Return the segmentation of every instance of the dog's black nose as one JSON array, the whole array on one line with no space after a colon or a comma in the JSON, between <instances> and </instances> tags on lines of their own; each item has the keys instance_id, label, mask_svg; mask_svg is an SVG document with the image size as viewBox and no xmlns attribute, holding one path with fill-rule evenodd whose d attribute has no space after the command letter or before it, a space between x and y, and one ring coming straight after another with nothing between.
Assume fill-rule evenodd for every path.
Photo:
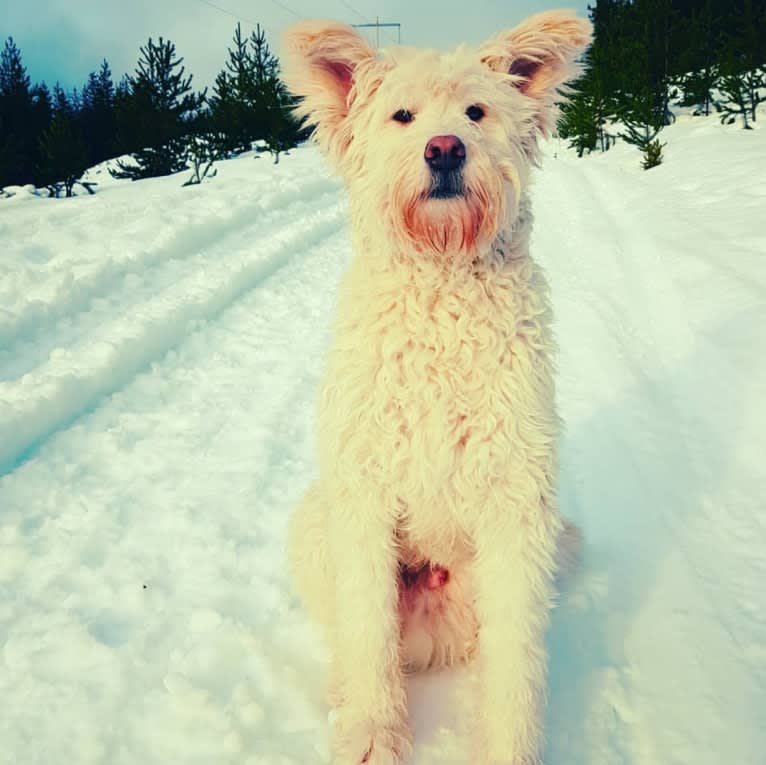
<instances>
[{"instance_id":1,"label":"dog's black nose","mask_svg":"<svg viewBox=\"0 0 766 765\"><path fill-rule=\"evenodd\" d=\"M424 154L425 161L433 170L442 171L455 171L465 162L466 154L465 144L455 135L442 135L431 138L426 146Z\"/></svg>"}]
</instances>

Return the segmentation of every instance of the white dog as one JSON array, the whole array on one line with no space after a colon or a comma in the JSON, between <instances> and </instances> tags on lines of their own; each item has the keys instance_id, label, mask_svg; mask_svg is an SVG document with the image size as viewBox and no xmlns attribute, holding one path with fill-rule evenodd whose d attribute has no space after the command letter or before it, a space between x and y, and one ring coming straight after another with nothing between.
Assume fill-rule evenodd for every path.
<instances>
[{"instance_id":1,"label":"white dog","mask_svg":"<svg viewBox=\"0 0 766 765\"><path fill-rule=\"evenodd\" d=\"M579 532L558 515L555 492L559 422L555 409L549 300L546 282L527 252L531 221L527 197L528 173L538 158L538 138L550 133L560 86L576 72L575 59L589 42L590 24L566 11L541 13L474 50L462 47L452 53L396 48L378 56L349 26L316 22L297 25L286 34L286 82L303 100L298 110L315 128L315 138L344 178L350 198L355 258L341 286L334 340L322 392L319 416L319 475L291 522L288 550L294 578L310 613L325 627L331 651L333 703L337 706L335 762L341 765L393 765L405 759L410 747L402 673L479 656L481 723L472 764L530 765L539 762L546 679L545 633L561 549L570 554Z\"/></svg>"}]
</instances>

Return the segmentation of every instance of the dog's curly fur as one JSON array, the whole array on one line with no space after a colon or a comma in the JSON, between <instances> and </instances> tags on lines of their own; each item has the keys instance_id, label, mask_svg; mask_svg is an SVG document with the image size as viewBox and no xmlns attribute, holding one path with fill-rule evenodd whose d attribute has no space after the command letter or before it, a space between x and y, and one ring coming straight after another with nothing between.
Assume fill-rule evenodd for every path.
<instances>
[{"instance_id":1,"label":"dog's curly fur","mask_svg":"<svg viewBox=\"0 0 766 765\"><path fill-rule=\"evenodd\" d=\"M338 765L395 765L410 749L402 673L480 656L481 722L473 763L528 765L539 762L546 665L544 638L562 541L571 553L578 531L558 515L555 493L558 422L554 401L553 346L548 291L544 277L527 252L531 218L526 192L530 167L538 160L538 139L549 132L560 87L575 73L574 60L590 39L589 24L565 11L541 13L475 50L463 47L450 54L399 48L377 55L350 27L332 23L302 23L286 34L286 82L303 99L298 110L315 128L315 138L343 177L349 190L355 257L341 285L335 335L322 391L319 415L319 476L291 521L288 553L295 581L310 613L326 629L332 660L332 699L338 710L335 749ZM465 146L457 193L446 199L428 196L436 180L423 149L438 134ZM465 110L478 105L483 113L477 122ZM412 120L392 119L403 108ZM431 587L428 571L441 572Z\"/></svg>"}]
</instances>

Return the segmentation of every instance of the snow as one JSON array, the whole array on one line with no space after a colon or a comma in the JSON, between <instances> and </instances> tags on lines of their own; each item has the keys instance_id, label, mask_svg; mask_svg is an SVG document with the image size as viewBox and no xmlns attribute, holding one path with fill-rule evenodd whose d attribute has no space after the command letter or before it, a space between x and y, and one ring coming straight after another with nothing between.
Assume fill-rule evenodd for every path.
<instances>
[{"instance_id":1,"label":"snow","mask_svg":"<svg viewBox=\"0 0 766 765\"><path fill-rule=\"evenodd\" d=\"M312 435L315 394L329 337L337 281L351 254L343 194L312 148L302 148L279 161L249 157L221 163L213 182L181 189L185 175L135 183L106 180L94 197L51 200L20 193L0 201L0 691L0 763L285 765L329 762L329 723L321 686L326 658L318 635L290 590L283 549L287 518L315 470ZM552 279L560 352L559 398L567 429L562 448L562 510L582 525L588 541L581 570L563 588L549 637L551 656L547 765L749 765L764 762L766 683L766 470L763 465L766 301L766 133L684 116L664 132L666 161L644 173L636 149L620 144L608 153L580 159L553 140L535 184L536 232L532 248ZM411 682L411 715L417 743L412 765L465 763L470 726L472 673L459 669Z\"/></svg>"}]
</instances>

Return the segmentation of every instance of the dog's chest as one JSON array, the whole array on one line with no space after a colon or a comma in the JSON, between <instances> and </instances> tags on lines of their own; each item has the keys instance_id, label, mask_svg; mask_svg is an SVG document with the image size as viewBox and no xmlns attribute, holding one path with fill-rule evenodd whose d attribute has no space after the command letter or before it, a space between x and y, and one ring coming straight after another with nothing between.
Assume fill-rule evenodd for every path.
<instances>
[{"instance_id":1,"label":"dog's chest","mask_svg":"<svg viewBox=\"0 0 766 765\"><path fill-rule=\"evenodd\" d=\"M449 503L451 498L465 493L453 491L456 482L480 484L501 473L512 449L519 418L536 408L523 400L533 388L537 397L540 379L549 377L547 309L546 291L535 292L531 264L521 263L517 272L498 275L490 282L475 279L452 285L424 287L416 282L405 283L364 301L342 306L326 395L334 400L325 408L337 419L324 425L336 433L339 463L369 464L369 475L394 488L410 509L426 503ZM408 524L417 539L452 534L452 529L440 530L433 518L455 517L461 509L444 506L444 512L421 518L411 509ZM337 420L339 410L347 415L343 422Z\"/></svg>"}]
</instances>

